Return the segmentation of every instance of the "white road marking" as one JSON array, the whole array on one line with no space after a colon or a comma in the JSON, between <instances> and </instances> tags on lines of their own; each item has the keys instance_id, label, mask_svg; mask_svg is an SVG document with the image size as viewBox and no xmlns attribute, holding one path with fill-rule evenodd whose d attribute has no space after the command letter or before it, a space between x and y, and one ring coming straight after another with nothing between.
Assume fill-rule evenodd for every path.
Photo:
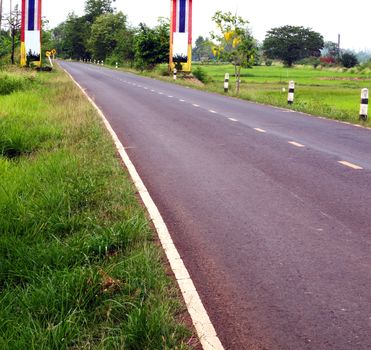
<instances>
[{"instance_id":1,"label":"white road marking","mask_svg":"<svg viewBox=\"0 0 371 350\"><path fill-rule=\"evenodd\" d=\"M288 143L297 147L301 148L305 147L305 145L298 143L294 141L288 141Z\"/></svg>"},{"instance_id":2,"label":"white road marking","mask_svg":"<svg viewBox=\"0 0 371 350\"><path fill-rule=\"evenodd\" d=\"M148 90L147 86L146 88L145 86L144 89Z\"/></svg>"},{"instance_id":3,"label":"white road marking","mask_svg":"<svg viewBox=\"0 0 371 350\"><path fill-rule=\"evenodd\" d=\"M155 92L155 90L151 89L151 92Z\"/></svg>"},{"instance_id":4,"label":"white road marking","mask_svg":"<svg viewBox=\"0 0 371 350\"><path fill-rule=\"evenodd\" d=\"M217 112L211 109L210 108L209 112L214 114L218 113Z\"/></svg>"},{"instance_id":5,"label":"white road marking","mask_svg":"<svg viewBox=\"0 0 371 350\"><path fill-rule=\"evenodd\" d=\"M178 100L181 102L185 102L185 100L181 99Z\"/></svg>"},{"instance_id":6,"label":"white road marking","mask_svg":"<svg viewBox=\"0 0 371 350\"><path fill-rule=\"evenodd\" d=\"M345 161L339 161L337 162L343 165L351 168L357 170L362 170L363 168L355 164Z\"/></svg>"},{"instance_id":7,"label":"white road marking","mask_svg":"<svg viewBox=\"0 0 371 350\"><path fill-rule=\"evenodd\" d=\"M199 107L199 105L197 104L191 104L195 107Z\"/></svg>"},{"instance_id":8,"label":"white road marking","mask_svg":"<svg viewBox=\"0 0 371 350\"><path fill-rule=\"evenodd\" d=\"M259 128L254 128L254 130L259 132L262 133L266 133L266 130Z\"/></svg>"},{"instance_id":9,"label":"white road marking","mask_svg":"<svg viewBox=\"0 0 371 350\"><path fill-rule=\"evenodd\" d=\"M204 350L225 350L219 339L201 300L184 264L175 246L165 223L157 207L153 201L148 191L120 141L103 113L95 103L71 75L64 69L65 72L69 75L72 80L80 89L99 114L111 136L122 159L147 209L156 230L161 243L182 293L184 300L201 343Z\"/></svg>"},{"instance_id":10,"label":"white road marking","mask_svg":"<svg viewBox=\"0 0 371 350\"><path fill-rule=\"evenodd\" d=\"M163 95L163 93L162 92L158 92L159 95Z\"/></svg>"},{"instance_id":11,"label":"white road marking","mask_svg":"<svg viewBox=\"0 0 371 350\"><path fill-rule=\"evenodd\" d=\"M236 122L239 120L232 118L227 118L231 121Z\"/></svg>"}]
</instances>

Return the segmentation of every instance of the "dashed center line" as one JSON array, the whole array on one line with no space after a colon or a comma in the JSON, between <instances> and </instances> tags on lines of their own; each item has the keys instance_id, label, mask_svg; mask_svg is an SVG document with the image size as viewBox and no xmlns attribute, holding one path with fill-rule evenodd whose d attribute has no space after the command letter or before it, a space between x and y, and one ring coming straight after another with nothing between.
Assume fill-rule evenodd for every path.
<instances>
[{"instance_id":1,"label":"dashed center line","mask_svg":"<svg viewBox=\"0 0 371 350\"><path fill-rule=\"evenodd\" d=\"M345 161L339 161L337 162L343 165L351 168L357 170L362 170L363 168L355 164Z\"/></svg>"},{"instance_id":2,"label":"dashed center line","mask_svg":"<svg viewBox=\"0 0 371 350\"><path fill-rule=\"evenodd\" d=\"M163 95L163 93L162 92L158 92L159 95Z\"/></svg>"},{"instance_id":3,"label":"dashed center line","mask_svg":"<svg viewBox=\"0 0 371 350\"><path fill-rule=\"evenodd\" d=\"M301 148L305 147L305 145L298 143L294 141L288 141L288 143L294 146Z\"/></svg>"},{"instance_id":4,"label":"dashed center line","mask_svg":"<svg viewBox=\"0 0 371 350\"><path fill-rule=\"evenodd\" d=\"M211 109L210 108L209 112L214 114L218 113L217 112Z\"/></svg>"},{"instance_id":5,"label":"dashed center line","mask_svg":"<svg viewBox=\"0 0 371 350\"><path fill-rule=\"evenodd\" d=\"M167 97L172 98L173 96L172 95L168 95Z\"/></svg>"},{"instance_id":6,"label":"dashed center line","mask_svg":"<svg viewBox=\"0 0 371 350\"><path fill-rule=\"evenodd\" d=\"M199 105L197 104L191 104L195 107L199 107Z\"/></svg>"},{"instance_id":7,"label":"dashed center line","mask_svg":"<svg viewBox=\"0 0 371 350\"><path fill-rule=\"evenodd\" d=\"M155 92L155 90L151 89L151 92Z\"/></svg>"},{"instance_id":8,"label":"dashed center line","mask_svg":"<svg viewBox=\"0 0 371 350\"><path fill-rule=\"evenodd\" d=\"M266 133L266 130L259 128L254 128L255 131L262 133Z\"/></svg>"},{"instance_id":9,"label":"dashed center line","mask_svg":"<svg viewBox=\"0 0 371 350\"><path fill-rule=\"evenodd\" d=\"M181 102L185 102L185 100L181 99L178 100Z\"/></svg>"},{"instance_id":10,"label":"dashed center line","mask_svg":"<svg viewBox=\"0 0 371 350\"><path fill-rule=\"evenodd\" d=\"M237 122L238 120L234 118L228 118L230 121Z\"/></svg>"}]
</instances>

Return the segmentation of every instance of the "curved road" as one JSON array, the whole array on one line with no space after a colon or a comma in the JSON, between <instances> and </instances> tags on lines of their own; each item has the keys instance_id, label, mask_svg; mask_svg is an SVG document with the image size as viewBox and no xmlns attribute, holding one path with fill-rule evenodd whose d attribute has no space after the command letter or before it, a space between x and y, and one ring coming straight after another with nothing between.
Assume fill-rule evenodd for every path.
<instances>
[{"instance_id":1,"label":"curved road","mask_svg":"<svg viewBox=\"0 0 371 350\"><path fill-rule=\"evenodd\" d=\"M186 88L180 86L86 64L62 62L62 66L69 71L101 108L124 145L163 217L221 340L226 349L307 350L367 350L371 348L371 130Z\"/></svg>"}]
</instances>

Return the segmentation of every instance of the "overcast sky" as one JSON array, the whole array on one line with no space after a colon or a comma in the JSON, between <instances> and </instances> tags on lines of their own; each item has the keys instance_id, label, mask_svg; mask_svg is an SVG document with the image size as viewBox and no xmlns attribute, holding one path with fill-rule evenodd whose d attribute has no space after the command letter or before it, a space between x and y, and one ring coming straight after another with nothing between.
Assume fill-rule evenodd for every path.
<instances>
[{"instance_id":1,"label":"overcast sky","mask_svg":"<svg viewBox=\"0 0 371 350\"><path fill-rule=\"evenodd\" d=\"M254 36L260 41L264 39L266 31L274 27L285 25L298 25L309 27L323 35L324 39L337 42L337 34L341 34L341 47L359 50L371 49L371 0L348 1L344 2L333 0L279 0L256 0L252 1L242 0L193 0L193 36L194 40L200 35L207 36L214 28L211 18L216 10L231 11L238 14L249 21ZM170 0L116 0L115 7L128 15L129 22L134 25L143 22L151 26L155 24L158 17L169 17L170 9ZM51 0L43 0L43 14L50 22L50 27L53 27L64 21L68 13L73 11L79 15L83 14L84 0L65 0L61 1ZM13 0L14 3L21 0Z\"/></svg>"}]
</instances>

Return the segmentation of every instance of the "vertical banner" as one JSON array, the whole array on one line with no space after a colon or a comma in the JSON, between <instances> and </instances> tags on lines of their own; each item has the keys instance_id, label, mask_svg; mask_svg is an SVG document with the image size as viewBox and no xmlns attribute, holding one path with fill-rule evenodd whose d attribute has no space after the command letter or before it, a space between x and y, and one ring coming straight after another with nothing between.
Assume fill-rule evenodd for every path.
<instances>
[{"instance_id":1,"label":"vertical banner","mask_svg":"<svg viewBox=\"0 0 371 350\"><path fill-rule=\"evenodd\" d=\"M22 0L22 11L21 34L21 66L28 66L32 61L36 66L41 66L41 0Z\"/></svg>"},{"instance_id":2,"label":"vertical banner","mask_svg":"<svg viewBox=\"0 0 371 350\"><path fill-rule=\"evenodd\" d=\"M189 72L191 71L192 51L192 0L170 0L171 8L170 38L170 55L169 59L170 67L172 71L177 62L181 62L183 71Z\"/></svg>"}]
</instances>

